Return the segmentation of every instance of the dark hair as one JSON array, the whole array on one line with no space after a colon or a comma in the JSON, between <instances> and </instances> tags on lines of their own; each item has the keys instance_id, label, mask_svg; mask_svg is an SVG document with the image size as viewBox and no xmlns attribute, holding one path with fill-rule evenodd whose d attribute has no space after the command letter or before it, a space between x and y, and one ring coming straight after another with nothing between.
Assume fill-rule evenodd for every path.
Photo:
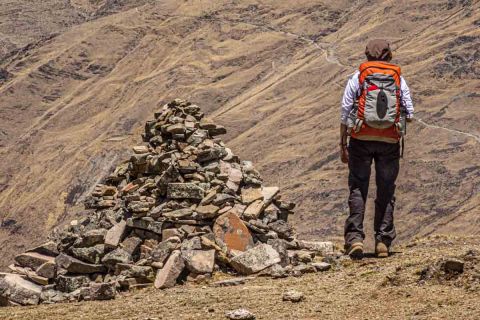
<instances>
[{"instance_id":1,"label":"dark hair","mask_svg":"<svg viewBox=\"0 0 480 320\"><path fill-rule=\"evenodd\" d=\"M388 62L392 60L393 56L391 51L390 50L387 54L379 58L376 58L369 55L367 55L367 60L370 61L383 61Z\"/></svg>"}]
</instances>

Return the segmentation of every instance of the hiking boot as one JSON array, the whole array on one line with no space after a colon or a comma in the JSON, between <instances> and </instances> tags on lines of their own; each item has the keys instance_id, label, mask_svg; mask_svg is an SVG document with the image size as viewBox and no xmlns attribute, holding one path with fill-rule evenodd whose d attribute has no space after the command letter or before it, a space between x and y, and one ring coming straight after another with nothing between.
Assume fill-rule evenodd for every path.
<instances>
[{"instance_id":1,"label":"hiking boot","mask_svg":"<svg viewBox=\"0 0 480 320\"><path fill-rule=\"evenodd\" d=\"M378 242L376 243L375 252L377 257L380 258L385 258L389 256L389 249L387 245L382 242Z\"/></svg>"},{"instance_id":2,"label":"hiking boot","mask_svg":"<svg viewBox=\"0 0 480 320\"><path fill-rule=\"evenodd\" d=\"M348 246L347 255L349 255L351 259L355 260L359 260L363 258L363 243L361 242L356 242Z\"/></svg>"}]
</instances>

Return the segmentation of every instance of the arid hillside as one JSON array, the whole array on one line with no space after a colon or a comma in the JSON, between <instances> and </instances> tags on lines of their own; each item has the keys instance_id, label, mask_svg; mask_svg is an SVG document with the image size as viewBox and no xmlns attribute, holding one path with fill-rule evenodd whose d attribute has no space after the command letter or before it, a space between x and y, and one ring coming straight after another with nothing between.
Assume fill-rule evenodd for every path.
<instances>
[{"instance_id":1,"label":"arid hillside","mask_svg":"<svg viewBox=\"0 0 480 320\"><path fill-rule=\"evenodd\" d=\"M409 126L405 154L397 190L397 225L401 240L432 233L477 234L480 230L480 115L480 2L475 0L423 1L293 1L279 0L247 1L203 1L65 0L33 1L8 0L0 3L0 242L3 256L0 266L9 264L13 255L45 239L52 228L82 214L82 200L111 168L129 154L128 146L139 142L143 124L154 111L172 98L181 97L199 104L209 116L229 130L226 141L241 158L252 160L268 184L281 186L286 197L299 204L293 223L304 238L339 239L347 209L346 167L338 160L339 103L346 79L364 59L364 45L369 38L388 38L394 46L394 62L399 63L413 94L417 119ZM373 186L370 193L373 199L376 190Z\"/></svg>"}]
</instances>

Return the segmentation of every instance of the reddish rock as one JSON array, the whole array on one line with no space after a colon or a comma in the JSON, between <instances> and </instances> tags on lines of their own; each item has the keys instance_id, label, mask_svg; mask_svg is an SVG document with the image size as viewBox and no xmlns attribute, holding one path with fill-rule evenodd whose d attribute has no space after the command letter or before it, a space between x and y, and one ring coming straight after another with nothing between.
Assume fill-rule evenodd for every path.
<instances>
[{"instance_id":1,"label":"reddish rock","mask_svg":"<svg viewBox=\"0 0 480 320\"><path fill-rule=\"evenodd\" d=\"M239 217L235 213L231 212L227 212L216 219L213 229L215 236L217 242L225 244L230 250L246 251L254 246L253 239L248 229Z\"/></svg>"}]
</instances>

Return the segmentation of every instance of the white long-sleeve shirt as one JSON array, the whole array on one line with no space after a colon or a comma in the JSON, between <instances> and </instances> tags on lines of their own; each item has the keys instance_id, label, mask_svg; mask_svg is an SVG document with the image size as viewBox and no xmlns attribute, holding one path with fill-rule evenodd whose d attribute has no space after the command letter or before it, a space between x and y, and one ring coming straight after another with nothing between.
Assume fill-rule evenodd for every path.
<instances>
[{"instance_id":1,"label":"white long-sleeve shirt","mask_svg":"<svg viewBox=\"0 0 480 320\"><path fill-rule=\"evenodd\" d=\"M359 77L360 71L357 70L349 79L346 86L342 100L341 111L341 120L340 118L342 124L347 124L347 118L349 115L353 106L354 102L360 94L360 90ZM401 95L400 97L402 106L406 109L407 118L413 118L414 109L408 85L407 84L403 77L401 77Z\"/></svg>"}]
</instances>

